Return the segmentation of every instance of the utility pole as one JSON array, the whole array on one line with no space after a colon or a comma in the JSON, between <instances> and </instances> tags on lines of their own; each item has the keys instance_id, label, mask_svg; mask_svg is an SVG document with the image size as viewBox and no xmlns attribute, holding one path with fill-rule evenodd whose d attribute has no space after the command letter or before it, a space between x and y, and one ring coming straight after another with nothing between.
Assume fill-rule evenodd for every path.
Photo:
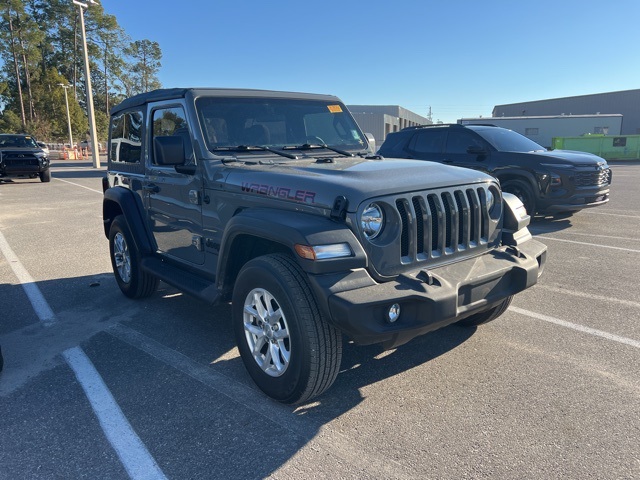
<instances>
[{"instance_id":1,"label":"utility pole","mask_svg":"<svg viewBox=\"0 0 640 480\"><path fill-rule=\"evenodd\" d=\"M80 2L76 0L72 0L73 3L79 7L79 12L83 45L84 57L85 86L86 90L86 99L92 149L93 168L99 168L100 166L94 108L88 53L84 17L84 9L88 9L88 4ZM86 0L91 4L97 4L96 0Z\"/></svg>"},{"instance_id":2,"label":"utility pole","mask_svg":"<svg viewBox=\"0 0 640 480\"><path fill-rule=\"evenodd\" d=\"M72 127L71 126L70 113L68 101L67 89L71 87L71 85L66 85L61 83L57 85L59 85L64 89L65 99L66 109L68 124L69 144L71 149L73 149Z\"/></svg>"}]
</instances>

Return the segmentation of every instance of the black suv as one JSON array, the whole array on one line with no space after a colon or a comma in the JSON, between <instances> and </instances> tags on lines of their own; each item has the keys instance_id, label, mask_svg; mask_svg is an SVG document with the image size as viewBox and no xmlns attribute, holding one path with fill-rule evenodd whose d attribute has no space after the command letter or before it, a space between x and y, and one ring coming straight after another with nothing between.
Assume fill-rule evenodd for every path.
<instances>
[{"instance_id":1,"label":"black suv","mask_svg":"<svg viewBox=\"0 0 640 480\"><path fill-rule=\"evenodd\" d=\"M513 295L535 284L544 266L547 247L532 238L527 226L530 220L521 202L513 195L502 195L497 180L481 172L427 162L373 157L370 145L344 104L335 96L252 90L212 89L172 89L149 92L125 100L111 111L108 170L104 183L103 219L116 281L126 297L141 298L153 294L160 279L209 303L232 302L233 326L240 354L250 375L265 393L285 403L303 402L327 390L339 373L343 334L359 344L382 343L387 349L408 342L411 338L455 322L474 327L499 317L508 307Z\"/></svg>"},{"instance_id":2,"label":"black suv","mask_svg":"<svg viewBox=\"0 0 640 480\"><path fill-rule=\"evenodd\" d=\"M29 135L19 134L0 134L0 178L13 176L34 178L39 177L42 182L50 182L50 162L46 153L36 142L35 138Z\"/></svg>"},{"instance_id":3,"label":"black suv","mask_svg":"<svg viewBox=\"0 0 640 480\"><path fill-rule=\"evenodd\" d=\"M530 215L541 214L569 215L575 211L604 204L609 201L609 189L611 181L611 171L604 159L589 153L557 150L549 151L526 137L510 130L490 125L469 125L448 124L411 127L388 135L378 152L382 156L420 159L466 167L487 172L499 180L503 191L511 193L520 198Z\"/></svg>"}]
</instances>

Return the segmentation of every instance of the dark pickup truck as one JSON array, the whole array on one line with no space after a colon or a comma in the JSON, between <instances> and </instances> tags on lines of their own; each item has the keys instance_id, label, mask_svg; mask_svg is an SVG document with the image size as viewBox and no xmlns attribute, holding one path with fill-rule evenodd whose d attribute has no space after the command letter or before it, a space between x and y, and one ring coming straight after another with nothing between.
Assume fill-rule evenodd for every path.
<instances>
[{"instance_id":1,"label":"dark pickup truck","mask_svg":"<svg viewBox=\"0 0 640 480\"><path fill-rule=\"evenodd\" d=\"M9 177L18 177L39 178L43 182L50 182L50 162L47 153L37 144L35 139L31 135L17 134L0 134L0 178Z\"/></svg>"}]
</instances>

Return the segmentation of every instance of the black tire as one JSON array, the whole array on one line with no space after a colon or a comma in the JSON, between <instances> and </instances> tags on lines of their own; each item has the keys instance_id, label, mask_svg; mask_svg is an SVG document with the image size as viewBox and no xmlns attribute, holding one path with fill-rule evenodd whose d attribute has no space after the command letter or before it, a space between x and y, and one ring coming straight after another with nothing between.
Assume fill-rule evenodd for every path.
<instances>
[{"instance_id":1,"label":"black tire","mask_svg":"<svg viewBox=\"0 0 640 480\"><path fill-rule=\"evenodd\" d=\"M512 194L519 198L524 205L527 212L532 218L536 212L536 204L535 197L531 188L528 184L520 180L508 180L502 184L502 190Z\"/></svg>"},{"instance_id":2,"label":"black tire","mask_svg":"<svg viewBox=\"0 0 640 480\"><path fill-rule=\"evenodd\" d=\"M458 322L460 325L468 327L475 327L493 321L504 313L512 302L513 296L510 296L496 306L484 312L478 313L468 317Z\"/></svg>"},{"instance_id":3,"label":"black tire","mask_svg":"<svg viewBox=\"0 0 640 480\"><path fill-rule=\"evenodd\" d=\"M51 174L50 169L47 169L42 172L39 173L39 175L41 182L46 183L46 182L50 182L51 178Z\"/></svg>"},{"instance_id":4,"label":"black tire","mask_svg":"<svg viewBox=\"0 0 640 480\"><path fill-rule=\"evenodd\" d=\"M116 280L120 289L127 297L136 299L148 297L156 291L159 281L155 276L143 271L140 267L140 255L136 248L128 226L123 216L119 215L113 220L109 234L109 242L111 262Z\"/></svg>"},{"instance_id":5,"label":"black tire","mask_svg":"<svg viewBox=\"0 0 640 480\"><path fill-rule=\"evenodd\" d=\"M342 354L342 334L322 316L303 272L291 257L280 254L273 254L255 258L243 266L237 278L233 293L233 315L234 331L238 347L246 369L258 387L268 396L283 403L291 404L304 402L321 394L332 385L339 371ZM269 304L269 310L265 309L265 299Z\"/></svg>"}]
</instances>

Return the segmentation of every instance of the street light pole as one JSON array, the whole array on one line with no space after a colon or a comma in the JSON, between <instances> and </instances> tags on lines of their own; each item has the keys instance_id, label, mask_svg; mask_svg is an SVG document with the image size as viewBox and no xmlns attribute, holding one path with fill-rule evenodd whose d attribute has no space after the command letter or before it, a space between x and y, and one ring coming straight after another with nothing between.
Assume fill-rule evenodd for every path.
<instances>
[{"instance_id":1,"label":"street light pole","mask_svg":"<svg viewBox=\"0 0 640 480\"><path fill-rule=\"evenodd\" d=\"M80 2L76 0L72 0L73 4L77 5L79 9L81 29L83 45L84 57L85 84L86 92L87 109L92 147L93 168L99 168L100 166L97 137L92 90L87 46L86 39L86 35L84 19L84 9L88 8L88 4ZM89 3L94 4L98 3L94 0L88 0Z\"/></svg>"},{"instance_id":2,"label":"street light pole","mask_svg":"<svg viewBox=\"0 0 640 480\"><path fill-rule=\"evenodd\" d=\"M71 126L70 113L68 101L67 89L70 88L70 85L66 85L61 83L57 85L59 85L64 89L65 99L66 109L68 124L69 144L71 149L73 149L72 127Z\"/></svg>"}]
</instances>

